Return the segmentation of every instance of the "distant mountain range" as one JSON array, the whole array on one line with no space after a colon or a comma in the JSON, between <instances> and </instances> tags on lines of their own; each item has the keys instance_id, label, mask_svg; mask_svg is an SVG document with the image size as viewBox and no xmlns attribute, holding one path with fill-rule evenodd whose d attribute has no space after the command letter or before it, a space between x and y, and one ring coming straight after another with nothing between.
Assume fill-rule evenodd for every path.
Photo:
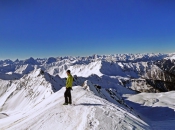
<instances>
[{"instance_id":1,"label":"distant mountain range","mask_svg":"<svg viewBox=\"0 0 175 130\"><path fill-rule=\"evenodd\" d=\"M19 79L25 75L36 69L40 68L44 71L54 76L58 75L63 78L67 76L66 75L65 70L70 69L73 75L80 77L85 77L88 79L96 75L101 79L107 82L111 82L111 80L115 77L118 82L117 84L112 82L113 85L107 85L103 83L95 82L102 86L115 88L118 84L139 92L157 92L174 90L174 73L175 75L174 68L175 68L174 63L174 54L163 54L159 53L155 54L151 53L149 54L125 54L103 55L95 55L84 57L74 57L70 56L62 57L53 57L41 59L39 58L35 59L31 57L31 58L24 60L18 60L18 59L14 61L10 60L0 60L0 78L6 80L10 80Z\"/></svg>"}]
</instances>

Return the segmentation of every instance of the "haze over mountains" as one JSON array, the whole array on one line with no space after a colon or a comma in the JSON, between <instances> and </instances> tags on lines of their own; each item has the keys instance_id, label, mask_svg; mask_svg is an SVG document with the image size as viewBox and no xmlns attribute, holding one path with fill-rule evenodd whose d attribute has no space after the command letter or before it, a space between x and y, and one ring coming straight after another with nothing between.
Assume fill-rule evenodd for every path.
<instances>
[{"instance_id":1,"label":"haze over mountains","mask_svg":"<svg viewBox=\"0 0 175 130\"><path fill-rule=\"evenodd\" d=\"M66 129L106 129L104 130L111 129L155 129L160 130L165 128L169 129L173 129L175 125L172 123L175 119L175 109L173 101L175 98L175 93L171 90L175 90L175 54L156 54L150 53L152 54L126 54L104 55L96 55L85 57L52 57L43 59L37 58L38 59L31 58L24 60L1 60L0 63L0 117L0 129L59 129L57 130ZM70 69L74 78L74 84L72 93L74 106L61 106L64 102L64 95L66 76L66 70ZM165 122L160 124L160 121Z\"/></svg>"}]
</instances>

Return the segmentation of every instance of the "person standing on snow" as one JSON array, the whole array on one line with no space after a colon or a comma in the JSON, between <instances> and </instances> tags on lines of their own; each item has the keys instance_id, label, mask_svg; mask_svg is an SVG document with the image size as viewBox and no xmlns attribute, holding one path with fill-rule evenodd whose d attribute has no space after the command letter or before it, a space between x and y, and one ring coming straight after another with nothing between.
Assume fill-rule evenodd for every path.
<instances>
[{"instance_id":1,"label":"person standing on snow","mask_svg":"<svg viewBox=\"0 0 175 130\"><path fill-rule=\"evenodd\" d=\"M63 105L73 104L72 103L71 90L72 90L73 78L71 74L70 70L68 70L66 71L68 78L67 76L66 85L66 90L64 94L65 99L65 103Z\"/></svg>"}]
</instances>

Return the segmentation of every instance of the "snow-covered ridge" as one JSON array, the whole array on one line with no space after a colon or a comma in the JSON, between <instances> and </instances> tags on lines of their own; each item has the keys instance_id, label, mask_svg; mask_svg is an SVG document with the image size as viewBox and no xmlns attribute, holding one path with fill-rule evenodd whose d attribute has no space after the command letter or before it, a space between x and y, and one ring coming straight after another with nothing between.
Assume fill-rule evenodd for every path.
<instances>
[{"instance_id":1,"label":"snow-covered ridge","mask_svg":"<svg viewBox=\"0 0 175 130\"><path fill-rule=\"evenodd\" d=\"M128 130L135 129L149 129L149 125L136 116L131 114L130 112L120 106L117 106L107 101L96 96L92 93L86 90L79 86L75 86L72 94L74 95L75 105L71 106L63 106L62 103L63 102L62 93L64 92L64 88L57 92L53 94L45 100L38 104L28 111L23 111L19 113L14 113L13 118L11 116L1 119L0 126L1 129L9 129L13 130L17 129L21 130L25 129L38 130L42 129L43 130L53 129L57 130L61 129L70 130L95 129L124 129Z\"/></svg>"},{"instance_id":2,"label":"snow-covered ridge","mask_svg":"<svg viewBox=\"0 0 175 130\"><path fill-rule=\"evenodd\" d=\"M22 110L31 109L33 106L47 98L56 91L58 91L64 85L64 81L60 78L58 76L54 77L46 73L40 69L35 69L35 70L30 73L31 74L24 75L21 79L17 80L8 80L10 81L4 80L0 80L1 87L0 88L0 101L1 99L0 106L0 110L4 113L11 111L11 112L17 110ZM9 112L8 115L10 114Z\"/></svg>"},{"instance_id":3,"label":"snow-covered ridge","mask_svg":"<svg viewBox=\"0 0 175 130\"><path fill-rule=\"evenodd\" d=\"M14 83L9 80L9 85L7 81L1 81L4 82L4 88L7 84L10 87L6 90L2 89L4 94L0 98L1 102L4 98L5 99L1 105L0 114L0 129L8 129L13 130L17 129L21 130L26 129L38 130L40 129L44 130L51 129L73 129L77 130L88 129L129 129L127 130L136 129L149 129L149 125L145 122L128 106L124 103L118 93L111 89L107 90L102 88L97 88L89 81L85 80L83 87L79 86L74 86L72 91L73 99L74 106L63 106L64 99L63 94L66 88L62 87L58 92L53 93L51 83L56 82L60 84L62 81L49 76L51 75L44 73L41 69L37 69L20 79L20 81Z\"/></svg>"}]
</instances>

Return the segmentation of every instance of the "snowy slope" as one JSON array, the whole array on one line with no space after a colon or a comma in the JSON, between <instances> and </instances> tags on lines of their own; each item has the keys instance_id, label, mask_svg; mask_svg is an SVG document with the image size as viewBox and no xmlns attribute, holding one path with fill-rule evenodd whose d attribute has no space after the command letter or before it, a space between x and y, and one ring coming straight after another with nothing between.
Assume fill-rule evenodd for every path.
<instances>
[{"instance_id":1,"label":"snowy slope","mask_svg":"<svg viewBox=\"0 0 175 130\"><path fill-rule=\"evenodd\" d=\"M1 93L0 100L1 100L0 105L0 111L2 111L4 113L8 112L8 115L12 113L10 112L13 112L21 110L30 109L35 105L51 95L53 92L58 90L63 86L64 82L58 77L54 77L46 73L44 73L41 69L37 69L27 75L24 75L20 80L8 81L0 80L0 82L2 85L0 88L0 95Z\"/></svg>"},{"instance_id":2,"label":"snowy slope","mask_svg":"<svg viewBox=\"0 0 175 130\"><path fill-rule=\"evenodd\" d=\"M7 117L0 120L0 129L6 129L17 130L30 129L34 130L39 129L45 130L52 129L59 130L64 129L68 130L97 129L108 129L112 130L117 129L139 129L137 130L144 129L149 129L149 125L140 119L136 116L130 113L129 111L109 102L94 95L93 91L88 91L80 86L76 86L72 92L73 98L73 102L76 105L70 106L63 106L62 104L64 101L63 94L66 88L63 88L57 92L53 94L46 99L29 110L25 110L17 113L13 113Z\"/></svg>"},{"instance_id":3,"label":"snowy slope","mask_svg":"<svg viewBox=\"0 0 175 130\"><path fill-rule=\"evenodd\" d=\"M175 123L175 101L174 103L175 97L175 91L170 91L172 92L160 93L143 93L135 95L130 95L127 100L128 100L127 103L135 109L142 118L148 121L152 129L157 130L174 130L175 126L174 121Z\"/></svg>"}]
</instances>

